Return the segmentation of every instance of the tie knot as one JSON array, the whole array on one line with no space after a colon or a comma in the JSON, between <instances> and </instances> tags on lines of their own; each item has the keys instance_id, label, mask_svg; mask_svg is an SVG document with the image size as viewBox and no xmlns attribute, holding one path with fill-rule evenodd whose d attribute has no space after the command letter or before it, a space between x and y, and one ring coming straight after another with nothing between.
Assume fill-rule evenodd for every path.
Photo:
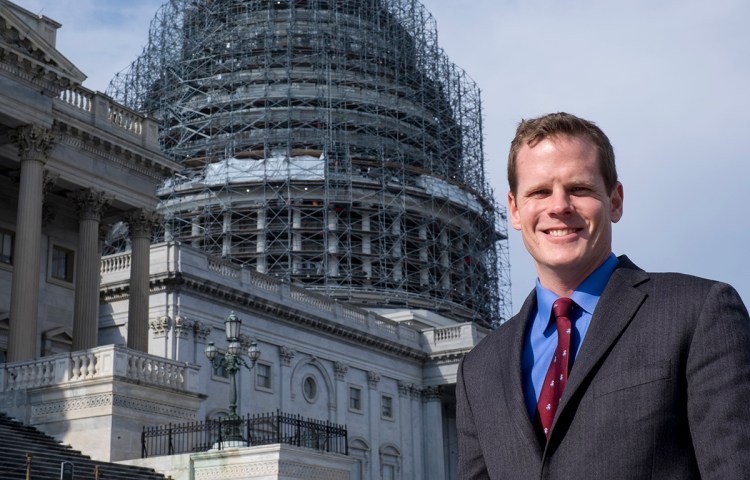
<instances>
[{"instance_id":1,"label":"tie knot","mask_svg":"<svg viewBox=\"0 0 750 480\"><path fill-rule=\"evenodd\" d=\"M559 297L554 303L552 308L553 314L556 319L562 317L569 318L570 313L574 304L574 303L570 298L566 297Z\"/></svg>"}]
</instances>

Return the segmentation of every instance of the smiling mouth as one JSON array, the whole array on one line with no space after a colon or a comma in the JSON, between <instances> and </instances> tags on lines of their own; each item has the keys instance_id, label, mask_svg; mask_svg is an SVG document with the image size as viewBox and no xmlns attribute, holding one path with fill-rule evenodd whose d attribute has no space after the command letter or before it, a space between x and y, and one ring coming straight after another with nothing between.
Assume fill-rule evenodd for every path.
<instances>
[{"instance_id":1,"label":"smiling mouth","mask_svg":"<svg viewBox=\"0 0 750 480\"><path fill-rule=\"evenodd\" d=\"M547 230L547 233L551 236L556 237L560 237L568 235L575 233L578 229L568 228L566 229L553 229Z\"/></svg>"}]
</instances>

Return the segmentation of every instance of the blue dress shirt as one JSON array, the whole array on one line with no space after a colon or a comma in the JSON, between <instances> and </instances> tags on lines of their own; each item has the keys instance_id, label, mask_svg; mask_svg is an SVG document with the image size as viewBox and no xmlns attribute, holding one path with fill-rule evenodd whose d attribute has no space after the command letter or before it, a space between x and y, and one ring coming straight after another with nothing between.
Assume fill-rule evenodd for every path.
<instances>
[{"instance_id":1,"label":"blue dress shirt","mask_svg":"<svg viewBox=\"0 0 750 480\"><path fill-rule=\"evenodd\" d=\"M552 304L559 296L542 287L537 278L536 287L537 309L533 316L534 320L527 331L522 354L522 378L526 407L533 422L542 385L557 344L557 332L555 323L551 321ZM615 254L610 254L607 260L586 278L570 297L577 305L572 312L573 328L571 342L571 351L572 355L569 359L570 368L572 368L586 334L596 305L610 277L619 262Z\"/></svg>"}]
</instances>

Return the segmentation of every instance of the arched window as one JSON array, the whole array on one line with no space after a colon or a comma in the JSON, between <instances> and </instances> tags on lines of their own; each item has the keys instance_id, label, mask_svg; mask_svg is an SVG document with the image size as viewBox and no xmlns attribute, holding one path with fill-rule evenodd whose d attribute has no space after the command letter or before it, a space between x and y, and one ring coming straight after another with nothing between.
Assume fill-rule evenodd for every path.
<instances>
[{"instance_id":1,"label":"arched window","mask_svg":"<svg viewBox=\"0 0 750 480\"><path fill-rule=\"evenodd\" d=\"M392 445L385 445L380 448L380 468L382 480L400 480L401 461L399 449Z\"/></svg>"},{"instance_id":2,"label":"arched window","mask_svg":"<svg viewBox=\"0 0 750 480\"><path fill-rule=\"evenodd\" d=\"M367 478L366 473L369 463L369 447L363 439L355 438L350 441L349 446L349 456L357 460L357 463L352 472L351 480L363 480Z\"/></svg>"}]
</instances>

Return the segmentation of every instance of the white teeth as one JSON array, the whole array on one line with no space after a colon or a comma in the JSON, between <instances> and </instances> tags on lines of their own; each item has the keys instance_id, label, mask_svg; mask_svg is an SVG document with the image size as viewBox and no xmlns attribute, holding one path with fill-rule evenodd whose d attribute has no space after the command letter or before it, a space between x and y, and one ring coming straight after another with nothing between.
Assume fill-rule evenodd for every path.
<instances>
[{"instance_id":1,"label":"white teeth","mask_svg":"<svg viewBox=\"0 0 750 480\"><path fill-rule=\"evenodd\" d=\"M558 230L549 230L550 235L555 237L559 237L574 233L574 229L560 229Z\"/></svg>"}]
</instances>

